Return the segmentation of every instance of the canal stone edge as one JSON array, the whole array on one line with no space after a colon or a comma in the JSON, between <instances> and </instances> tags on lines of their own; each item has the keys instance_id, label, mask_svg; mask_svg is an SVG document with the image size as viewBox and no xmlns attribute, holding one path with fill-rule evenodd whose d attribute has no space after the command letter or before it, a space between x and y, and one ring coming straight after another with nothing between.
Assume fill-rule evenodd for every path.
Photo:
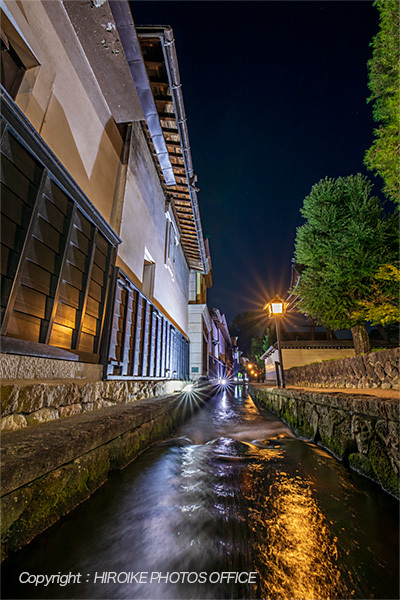
<instances>
[{"instance_id":1,"label":"canal stone edge","mask_svg":"<svg viewBox=\"0 0 400 600\"><path fill-rule=\"evenodd\" d=\"M107 407L135 402L158 396L169 395L184 388L185 382L180 380L133 380L91 381L83 377L74 380L62 378L65 374L62 370L56 374L56 367L52 366L52 371L44 361L44 370L46 374L46 366L49 373L61 379L26 379L18 380L2 379L1 394L1 413L0 426L2 432L13 431L78 414L92 412ZM4 355L0 355L0 371L4 371ZM94 374L89 370L88 375Z\"/></svg>"},{"instance_id":2,"label":"canal stone edge","mask_svg":"<svg viewBox=\"0 0 400 600\"><path fill-rule=\"evenodd\" d=\"M392 398L381 398L365 395L354 395L336 392L310 392L302 390L284 389L250 386L250 395L278 416L293 429L296 434L323 446L339 459L361 474L375 481L386 491L400 499L399 480L400 467L399 450L399 402Z\"/></svg>"},{"instance_id":3,"label":"canal stone edge","mask_svg":"<svg viewBox=\"0 0 400 600\"><path fill-rule=\"evenodd\" d=\"M105 408L90 414L73 416L67 419L50 422L21 430L2 433L2 443L1 554L2 560L12 551L18 550L84 501L104 483L112 471L124 468L142 452L156 442L166 438L196 410L196 403L189 404L183 394L140 401L128 405ZM201 389L201 396L205 399L212 396L213 390L212 386Z\"/></svg>"}]
</instances>

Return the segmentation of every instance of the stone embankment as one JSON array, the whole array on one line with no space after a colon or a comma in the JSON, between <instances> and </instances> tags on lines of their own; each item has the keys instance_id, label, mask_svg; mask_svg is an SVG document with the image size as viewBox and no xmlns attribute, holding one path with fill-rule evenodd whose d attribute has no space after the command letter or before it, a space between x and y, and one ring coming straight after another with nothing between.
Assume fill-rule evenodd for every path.
<instances>
[{"instance_id":1,"label":"stone embankment","mask_svg":"<svg viewBox=\"0 0 400 600\"><path fill-rule=\"evenodd\" d=\"M185 382L173 380L146 381L97 381L77 380L67 382L61 381L29 382L23 381L2 385L1 392L1 431L17 430L41 423L117 405L171 393L181 390Z\"/></svg>"},{"instance_id":2,"label":"stone embankment","mask_svg":"<svg viewBox=\"0 0 400 600\"><path fill-rule=\"evenodd\" d=\"M205 401L213 392L212 386L196 389L196 402L191 402L191 394L182 393L113 406L59 420L44 423L38 426L3 433L1 462L2 476L2 558L9 552L20 548L86 499L106 481L110 472L124 467L152 443L168 437L172 431L195 411L199 399Z\"/></svg>"},{"instance_id":3,"label":"stone embankment","mask_svg":"<svg viewBox=\"0 0 400 600\"><path fill-rule=\"evenodd\" d=\"M252 396L281 418L299 435L322 445L355 470L379 483L383 489L399 498L399 475L400 471L399 448L399 403L397 398L389 397L381 397L359 393L315 391L270 388L251 385L250 392Z\"/></svg>"},{"instance_id":4,"label":"stone embankment","mask_svg":"<svg viewBox=\"0 0 400 600\"><path fill-rule=\"evenodd\" d=\"M325 388L363 389L368 388L399 389L399 347L372 352L358 356L311 364L299 367L293 367L285 371L286 385L305 386Z\"/></svg>"}]
</instances>

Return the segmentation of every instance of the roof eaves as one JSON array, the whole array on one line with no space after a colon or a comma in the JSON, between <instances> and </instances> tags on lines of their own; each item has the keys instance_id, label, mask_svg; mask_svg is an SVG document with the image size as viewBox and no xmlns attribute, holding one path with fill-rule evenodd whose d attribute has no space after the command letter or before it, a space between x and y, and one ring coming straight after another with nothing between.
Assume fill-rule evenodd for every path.
<instances>
[{"instance_id":1,"label":"roof eaves","mask_svg":"<svg viewBox=\"0 0 400 600\"><path fill-rule=\"evenodd\" d=\"M139 37L148 38L157 37L161 40L170 86L177 122L185 168L186 175L188 183L188 187L201 259L202 270L206 275L210 269L210 265L205 247L198 201L197 196L197 188L195 187L196 177L194 172L190 148L189 137L183 99L174 36L170 26L138 26L138 33Z\"/></svg>"},{"instance_id":2,"label":"roof eaves","mask_svg":"<svg viewBox=\"0 0 400 600\"><path fill-rule=\"evenodd\" d=\"M167 186L175 185L176 182L166 143L164 138L158 114L144 62L139 42L129 6L129 3L125 0L113 0L109 3L121 42L146 120L146 121L165 181Z\"/></svg>"}]
</instances>

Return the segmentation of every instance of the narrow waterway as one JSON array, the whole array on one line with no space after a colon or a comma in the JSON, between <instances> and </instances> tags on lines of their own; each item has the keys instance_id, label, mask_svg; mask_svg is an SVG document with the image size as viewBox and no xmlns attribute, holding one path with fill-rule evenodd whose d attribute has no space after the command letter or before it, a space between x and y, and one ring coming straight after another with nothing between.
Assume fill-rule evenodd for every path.
<instances>
[{"instance_id":1,"label":"narrow waterway","mask_svg":"<svg viewBox=\"0 0 400 600\"><path fill-rule=\"evenodd\" d=\"M399 566L399 517L397 501L369 481L348 470L320 447L299 439L274 415L256 406L244 388L221 392L207 403L169 440L150 448L123 471L118 472L87 501L26 547L3 563L3 598L79 598L116 599L254 598L289 600L399 598L398 576ZM81 574L76 581L35 585L18 582L36 574L64 575Z\"/></svg>"}]
</instances>

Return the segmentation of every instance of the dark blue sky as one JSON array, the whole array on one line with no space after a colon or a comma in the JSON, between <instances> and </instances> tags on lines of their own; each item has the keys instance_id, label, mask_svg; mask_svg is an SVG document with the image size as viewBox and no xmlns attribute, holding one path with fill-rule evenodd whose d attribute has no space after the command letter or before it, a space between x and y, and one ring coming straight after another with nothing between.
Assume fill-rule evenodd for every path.
<instances>
[{"instance_id":1,"label":"dark blue sky","mask_svg":"<svg viewBox=\"0 0 400 600\"><path fill-rule=\"evenodd\" d=\"M198 177L199 199L204 235L209 236L215 284L209 293L209 303L227 314L228 323L238 312L260 308L265 301L277 293L285 294L290 282L290 262L293 255L296 229L303 221L299 211L313 184L326 176L337 177L365 171L362 157L372 141L373 122L371 108L365 101L368 96L366 63L372 53L369 44L378 29L378 13L369 1L219 1L132 1L134 23L171 25L174 30L194 167Z\"/></svg>"}]
</instances>

